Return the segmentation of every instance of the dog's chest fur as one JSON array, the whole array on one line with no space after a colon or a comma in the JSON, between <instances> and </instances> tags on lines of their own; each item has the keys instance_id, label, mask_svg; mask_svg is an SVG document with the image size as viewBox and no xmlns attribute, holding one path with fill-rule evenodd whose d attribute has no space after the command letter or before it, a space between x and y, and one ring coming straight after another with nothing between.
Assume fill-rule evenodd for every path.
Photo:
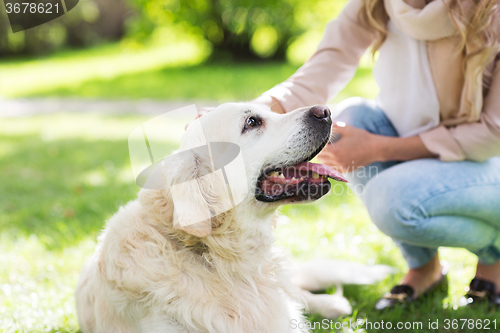
<instances>
[{"instance_id":1,"label":"dog's chest fur","mask_svg":"<svg viewBox=\"0 0 500 333\"><path fill-rule=\"evenodd\" d=\"M108 223L106 233L102 235L97 253L100 275L109 293L107 297L118 316L144 321L150 329L157 324L161 327L173 325L188 332L286 332L290 324L291 304L296 312L301 306L293 300L293 290L283 269L283 260L281 255L272 251L273 238L270 221L245 221L253 227L244 230L240 228L241 223L232 224L237 228L226 236L210 236L204 243L185 246L186 242L176 238L167 225L158 223L145 214L137 201L119 211ZM132 326L145 327L141 322L134 322ZM251 225L259 222L259 226ZM177 323L183 323L180 328Z\"/></svg>"}]
</instances>

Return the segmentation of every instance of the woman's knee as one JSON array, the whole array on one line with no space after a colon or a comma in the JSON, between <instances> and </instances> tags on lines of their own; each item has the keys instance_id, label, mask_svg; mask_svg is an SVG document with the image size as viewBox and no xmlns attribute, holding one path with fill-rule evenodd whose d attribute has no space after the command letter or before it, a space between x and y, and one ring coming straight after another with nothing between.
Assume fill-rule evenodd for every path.
<instances>
[{"instance_id":1,"label":"woman's knee","mask_svg":"<svg viewBox=\"0 0 500 333\"><path fill-rule=\"evenodd\" d=\"M397 134L390 121L382 110L377 105L373 100L366 99L358 97L354 97L345 100L338 104L336 110L337 116L335 117L335 121L340 121L352 126L363 129L376 134L382 130L389 133L382 134L385 135L396 136Z\"/></svg>"},{"instance_id":2,"label":"woman's knee","mask_svg":"<svg viewBox=\"0 0 500 333\"><path fill-rule=\"evenodd\" d=\"M408 196L411 192L411 189L406 187L404 181L390 175L390 169L389 169L368 182L365 188L364 199L365 205L374 224L385 234L395 239L403 241L413 241L419 227L419 222L425 217L419 214L418 208Z\"/></svg>"}]
</instances>

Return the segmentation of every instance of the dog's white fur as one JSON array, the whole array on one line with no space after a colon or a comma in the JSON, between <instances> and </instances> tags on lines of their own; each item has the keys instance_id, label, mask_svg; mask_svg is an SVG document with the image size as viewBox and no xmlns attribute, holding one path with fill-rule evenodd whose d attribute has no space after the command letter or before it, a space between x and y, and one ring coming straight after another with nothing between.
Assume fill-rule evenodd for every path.
<instances>
[{"instance_id":1,"label":"dog's white fur","mask_svg":"<svg viewBox=\"0 0 500 333\"><path fill-rule=\"evenodd\" d=\"M305 300L311 310L332 319L351 312L351 307L338 291L335 295L316 295L304 290L320 290L342 282L354 282L354 274L344 273L340 277L335 263L304 264L304 269L299 269L293 285L286 258L273 247L273 215L279 203L264 203L255 200L253 191L261 169L267 163L287 163L311 146L306 133L298 134L302 129L305 110L298 110L285 115L274 114L267 107L245 104L224 104L198 120L200 124L190 125L183 138L180 150L186 151L210 141L234 142L241 148L247 175L245 193L237 193L238 189L231 188L233 197L244 198L243 202L226 211L221 206L227 207L227 189L223 180L215 176L205 177L203 181L185 183L184 191L177 191L174 208L171 186L210 168L210 157L187 154L182 164L165 162L159 174L163 189L141 189L138 198L121 208L108 222L98 241L98 245L94 255L84 268L76 292L77 311L82 332L110 333L117 332L166 332L255 333L306 332L308 328L292 330L291 321L304 322L303 308ZM200 194L209 208L216 216L195 224L188 223L194 192ZM354 266L363 271L363 275L372 277L360 283L369 283L385 276L389 271L384 267L365 268ZM242 134L242 127L248 114L260 115L265 125Z\"/></svg>"}]
</instances>

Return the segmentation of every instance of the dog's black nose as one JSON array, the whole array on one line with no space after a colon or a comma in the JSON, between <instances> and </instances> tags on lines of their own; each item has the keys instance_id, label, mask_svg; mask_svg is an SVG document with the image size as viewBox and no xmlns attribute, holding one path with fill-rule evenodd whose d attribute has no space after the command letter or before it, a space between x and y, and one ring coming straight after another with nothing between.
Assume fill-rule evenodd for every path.
<instances>
[{"instance_id":1,"label":"dog's black nose","mask_svg":"<svg viewBox=\"0 0 500 333\"><path fill-rule=\"evenodd\" d=\"M317 105L312 107L309 111L310 116L311 116L317 119L318 120L322 120L327 122L332 120L330 118L331 114L331 113L328 107L324 105Z\"/></svg>"}]
</instances>

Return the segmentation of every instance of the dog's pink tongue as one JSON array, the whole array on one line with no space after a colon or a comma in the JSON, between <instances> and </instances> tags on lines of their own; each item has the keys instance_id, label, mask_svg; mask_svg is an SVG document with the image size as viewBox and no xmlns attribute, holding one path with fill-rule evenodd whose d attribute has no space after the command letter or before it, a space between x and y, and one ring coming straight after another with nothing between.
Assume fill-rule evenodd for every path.
<instances>
[{"instance_id":1,"label":"dog's pink tongue","mask_svg":"<svg viewBox=\"0 0 500 333\"><path fill-rule=\"evenodd\" d=\"M303 162L295 166L298 170L307 170L312 171L320 175L321 175L327 176L337 181L345 182L349 182L348 181L344 176L334 169L323 164L319 164L308 162Z\"/></svg>"}]
</instances>

